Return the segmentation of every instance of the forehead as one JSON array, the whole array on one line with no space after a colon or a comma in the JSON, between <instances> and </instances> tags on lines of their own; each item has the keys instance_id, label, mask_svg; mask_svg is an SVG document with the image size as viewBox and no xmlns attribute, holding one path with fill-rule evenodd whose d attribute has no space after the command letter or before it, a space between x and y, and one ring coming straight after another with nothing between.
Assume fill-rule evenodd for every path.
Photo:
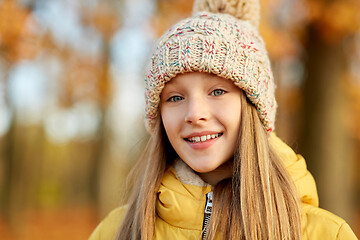
<instances>
[{"instance_id":1,"label":"forehead","mask_svg":"<svg viewBox=\"0 0 360 240\"><path fill-rule=\"evenodd\" d=\"M184 85L186 86L193 85L197 83L205 85L210 84L216 84L227 85L236 87L231 80L225 79L216 75L208 73L198 72L192 72L188 73L180 74L175 77L165 84L165 89Z\"/></svg>"}]
</instances>

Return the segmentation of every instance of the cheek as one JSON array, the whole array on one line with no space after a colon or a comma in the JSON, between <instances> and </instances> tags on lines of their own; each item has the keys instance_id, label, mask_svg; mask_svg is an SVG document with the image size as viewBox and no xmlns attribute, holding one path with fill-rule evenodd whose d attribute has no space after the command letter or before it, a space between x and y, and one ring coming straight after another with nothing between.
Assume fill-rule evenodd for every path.
<instances>
[{"instance_id":1,"label":"cheek","mask_svg":"<svg viewBox=\"0 0 360 240\"><path fill-rule=\"evenodd\" d=\"M221 119L221 120L225 126L228 130L235 131L237 135L239 128L240 130L241 114L241 104L223 104L222 106L217 108L217 114Z\"/></svg>"},{"instance_id":2,"label":"cheek","mask_svg":"<svg viewBox=\"0 0 360 240\"><path fill-rule=\"evenodd\" d=\"M177 128L178 122L178 116L176 116L176 110L175 112L170 109L166 108L161 108L160 114L161 112L161 117L165 131L168 136L168 137L170 141L172 137L175 133Z\"/></svg>"}]
</instances>

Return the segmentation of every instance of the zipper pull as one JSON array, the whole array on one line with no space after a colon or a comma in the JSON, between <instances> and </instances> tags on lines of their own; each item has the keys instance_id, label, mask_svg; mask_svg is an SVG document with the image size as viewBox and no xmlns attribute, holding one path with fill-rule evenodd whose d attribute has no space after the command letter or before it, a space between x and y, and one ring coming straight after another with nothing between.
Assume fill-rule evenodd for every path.
<instances>
[{"instance_id":1,"label":"zipper pull","mask_svg":"<svg viewBox=\"0 0 360 240\"><path fill-rule=\"evenodd\" d=\"M212 206L213 192L209 192L207 195L207 196L206 200L207 198L205 209L205 214L211 214L212 212Z\"/></svg>"},{"instance_id":2,"label":"zipper pull","mask_svg":"<svg viewBox=\"0 0 360 240\"><path fill-rule=\"evenodd\" d=\"M205 207L203 223L202 230L202 239L206 239L208 229L208 225L210 221L212 210L212 204L213 196L213 192L210 192L206 194L206 203Z\"/></svg>"}]
</instances>

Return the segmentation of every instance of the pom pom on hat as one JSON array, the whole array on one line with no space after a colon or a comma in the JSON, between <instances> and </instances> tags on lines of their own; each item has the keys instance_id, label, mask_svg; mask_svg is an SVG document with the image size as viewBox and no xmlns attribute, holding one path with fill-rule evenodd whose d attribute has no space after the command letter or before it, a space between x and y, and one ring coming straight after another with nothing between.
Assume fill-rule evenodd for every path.
<instances>
[{"instance_id":1,"label":"pom pom on hat","mask_svg":"<svg viewBox=\"0 0 360 240\"><path fill-rule=\"evenodd\" d=\"M193 8L193 12L194 14L198 12L205 11L216 13L225 13L233 16L239 19L244 20L250 21L254 27L258 28L260 20L260 5L259 0L195 0Z\"/></svg>"}]
</instances>

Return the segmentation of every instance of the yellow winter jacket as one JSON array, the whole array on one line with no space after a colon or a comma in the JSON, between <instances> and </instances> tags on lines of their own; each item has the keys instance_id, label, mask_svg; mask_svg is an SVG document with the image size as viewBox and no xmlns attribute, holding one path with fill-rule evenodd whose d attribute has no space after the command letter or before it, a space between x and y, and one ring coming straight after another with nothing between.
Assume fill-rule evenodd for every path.
<instances>
[{"instance_id":1,"label":"yellow winter jacket","mask_svg":"<svg viewBox=\"0 0 360 240\"><path fill-rule=\"evenodd\" d=\"M161 185L158 191L158 197L156 207L157 214L154 239L192 239L196 240L200 239L202 229L206 199L206 194L211 191L211 186L207 185L195 174L191 175L191 171L186 170L186 164L178 163L166 172ZM273 134L270 139L271 144L277 153L294 182L301 197L302 205L302 239L306 240L329 239L353 240L358 239L344 220L325 210L318 208L318 197L315 182L312 176L307 170L305 161L300 155L296 155L293 150ZM121 207L114 210L99 224L88 240L114 240L127 207Z\"/></svg>"}]
</instances>

